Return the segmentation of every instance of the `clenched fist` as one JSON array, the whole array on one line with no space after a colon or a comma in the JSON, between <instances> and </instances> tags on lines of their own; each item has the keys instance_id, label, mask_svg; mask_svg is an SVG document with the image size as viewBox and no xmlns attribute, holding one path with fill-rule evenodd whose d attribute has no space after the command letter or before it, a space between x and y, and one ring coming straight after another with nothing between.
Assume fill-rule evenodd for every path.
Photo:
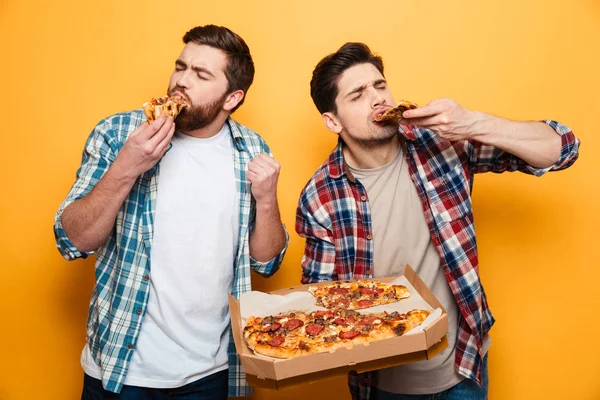
<instances>
[{"instance_id":1,"label":"clenched fist","mask_svg":"<svg viewBox=\"0 0 600 400\"><path fill-rule=\"evenodd\" d=\"M256 200L257 204L263 202L276 201L277 191L277 184L280 168L280 166L278 162L266 153L262 153L253 159L248 165L248 169L246 176L251 184L251 192Z\"/></svg>"}]
</instances>

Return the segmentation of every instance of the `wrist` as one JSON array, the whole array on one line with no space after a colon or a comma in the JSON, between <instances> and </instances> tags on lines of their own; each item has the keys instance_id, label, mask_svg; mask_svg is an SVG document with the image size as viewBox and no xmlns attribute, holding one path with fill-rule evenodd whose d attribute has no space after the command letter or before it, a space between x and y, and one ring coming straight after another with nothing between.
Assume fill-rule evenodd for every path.
<instances>
[{"instance_id":1,"label":"wrist","mask_svg":"<svg viewBox=\"0 0 600 400\"><path fill-rule=\"evenodd\" d=\"M275 197L270 197L266 198L256 199L256 207L257 211L259 210L263 212L268 212L278 208L277 202L277 198Z\"/></svg>"},{"instance_id":2,"label":"wrist","mask_svg":"<svg viewBox=\"0 0 600 400\"><path fill-rule=\"evenodd\" d=\"M506 125L510 123L510 121L505 119L481 112L473 111L472 131L470 137L473 139L485 144L493 144L497 141L499 133L505 131Z\"/></svg>"},{"instance_id":3,"label":"wrist","mask_svg":"<svg viewBox=\"0 0 600 400\"><path fill-rule=\"evenodd\" d=\"M140 174L136 172L135 168L132 168L128 166L121 160L117 157L112 166L108 169L107 175L110 174L111 179L121 184L125 185L129 185L134 183Z\"/></svg>"}]
</instances>

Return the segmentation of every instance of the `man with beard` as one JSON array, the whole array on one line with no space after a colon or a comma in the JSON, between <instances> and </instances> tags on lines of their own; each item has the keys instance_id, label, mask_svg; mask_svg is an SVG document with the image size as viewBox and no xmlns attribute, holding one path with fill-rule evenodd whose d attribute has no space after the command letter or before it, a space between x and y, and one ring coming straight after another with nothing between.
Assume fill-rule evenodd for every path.
<instances>
[{"instance_id":1,"label":"man with beard","mask_svg":"<svg viewBox=\"0 0 600 400\"><path fill-rule=\"evenodd\" d=\"M402 120L379 124L373 119L396 104L385 80L382 60L361 43L348 43L318 63L311 79L311 96L328 129L339 135L339 144L302 191L297 210L296 231L307 240L303 260L303 283L337 280L360 279L399 274L405 264L411 265L444 306L449 316L448 347L432 359L382 370L360 376L350 373L349 382L353 398L370 399L487 399L487 352L490 345L489 331L494 321L481 284L470 194L475 173L489 172L519 171L539 176L546 172L568 168L578 158L579 142L569 128L554 121L518 122L468 110L449 99L434 100L425 106L404 112Z\"/></svg>"},{"instance_id":2,"label":"man with beard","mask_svg":"<svg viewBox=\"0 0 600 400\"><path fill-rule=\"evenodd\" d=\"M87 141L75 184L56 214L54 229L59 250L67 260L85 258L97 251L96 280L89 309L86 344L80 359L85 373L82 399L120 398L125 399L220 399L251 394L238 361L229 327L228 292L237 297L251 289L251 269L267 278L278 270L287 246L287 234L281 222L277 200L279 165L271 156L268 146L259 135L229 117L241 105L253 80L254 66L248 47L241 37L226 28L210 25L191 29L183 38L185 45L171 76L168 93L183 97L190 104L176 118L161 116L149 124L140 110L114 115L99 123Z\"/></svg>"}]
</instances>

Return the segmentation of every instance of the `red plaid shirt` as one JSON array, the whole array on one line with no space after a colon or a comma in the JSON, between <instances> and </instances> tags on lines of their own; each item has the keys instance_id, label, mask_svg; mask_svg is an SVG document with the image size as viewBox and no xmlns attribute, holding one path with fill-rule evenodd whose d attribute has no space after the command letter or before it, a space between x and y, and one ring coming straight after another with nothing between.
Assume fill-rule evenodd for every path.
<instances>
[{"instance_id":1,"label":"red plaid shirt","mask_svg":"<svg viewBox=\"0 0 600 400\"><path fill-rule=\"evenodd\" d=\"M460 310L457 337L455 367L458 373L481 384L482 343L494 322L478 272L479 266L471 200L474 173L518 171L539 176L548 171L566 169L578 158L579 141L568 127L553 121L544 121L562 137L562 147L560 157L553 167L544 169L534 168L519 158L497 148L474 141L448 142L427 129L406 127L400 130L408 140L403 141L404 155L407 161L411 178L417 189L432 239L440 255L445 275ZM302 191L296 214L296 232L307 239L302 262L303 272L302 283L337 280L373 278L373 233L370 208L365 187L352 176L345 164L341 141L329 157L313 176ZM370 374L351 373L348 381L354 399L368 399L370 388Z\"/></svg>"}]
</instances>

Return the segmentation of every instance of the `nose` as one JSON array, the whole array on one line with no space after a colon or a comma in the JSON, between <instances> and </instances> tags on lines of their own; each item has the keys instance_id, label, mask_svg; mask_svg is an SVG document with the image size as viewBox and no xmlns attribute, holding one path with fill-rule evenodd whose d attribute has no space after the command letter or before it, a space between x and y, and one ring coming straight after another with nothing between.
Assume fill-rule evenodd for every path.
<instances>
[{"instance_id":1,"label":"nose","mask_svg":"<svg viewBox=\"0 0 600 400\"><path fill-rule=\"evenodd\" d=\"M189 74L188 70L184 70L179 73L176 77L176 82L175 80L176 85L180 87L185 89L188 88L189 82Z\"/></svg>"},{"instance_id":2,"label":"nose","mask_svg":"<svg viewBox=\"0 0 600 400\"><path fill-rule=\"evenodd\" d=\"M371 87L370 93L371 99L370 97L371 107L373 109L382 106L386 104L386 101L381 92Z\"/></svg>"}]
</instances>

